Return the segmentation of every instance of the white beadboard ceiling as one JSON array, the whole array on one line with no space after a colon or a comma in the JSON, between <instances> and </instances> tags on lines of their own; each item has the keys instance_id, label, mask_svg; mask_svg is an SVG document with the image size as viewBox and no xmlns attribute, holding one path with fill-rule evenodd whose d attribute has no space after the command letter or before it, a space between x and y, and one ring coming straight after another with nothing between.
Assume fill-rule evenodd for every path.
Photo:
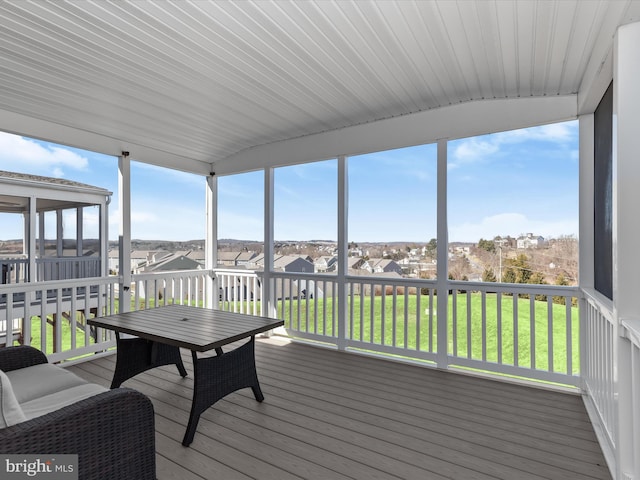
<instances>
[{"instance_id":1,"label":"white beadboard ceiling","mask_svg":"<svg viewBox=\"0 0 640 480\"><path fill-rule=\"evenodd\" d=\"M426 111L483 100L574 96L575 114L596 106L578 95L596 85L609 83L612 41L618 25L640 20L638 0L478 0L431 0L173 1L43 1L5 0L0 3L0 129L115 155L127 149L135 159L203 174L267 145L279 144Z\"/></svg>"}]
</instances>

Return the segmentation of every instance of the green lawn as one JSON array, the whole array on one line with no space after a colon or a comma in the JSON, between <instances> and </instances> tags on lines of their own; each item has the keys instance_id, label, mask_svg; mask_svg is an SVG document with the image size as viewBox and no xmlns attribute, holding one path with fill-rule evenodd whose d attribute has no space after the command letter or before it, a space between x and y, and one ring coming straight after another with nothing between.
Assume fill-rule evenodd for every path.
<instances>
[{"instance_id":1,"label":"green lawn","mask_svg":"<svg viewBox=\"0 0 640 480\"><path fill-rule=\"evenodd\" d=\"M517 298L517 321L514 321L514 297L503 295L501 299L501 322L498 322L497 294L489 294L485 296L487 314L483 326L482 311L482 298L481 293L457 294L456 303L455 341L454 343L453 296L449 295L448 320L448 353L457 356L483 360L483 335L486 343L485 359L491 362L498 362L501 355L501 363L526 367L532 367L531 345L532 333L535 347L533 360L537 369L548 370L550 353L547 347L549 335L552 335L552 371L567 373L567 343L566 306L558 304L551 304L552 320L549 326L548 313L549 306L546 301L534 301L534 322L532 322L529 298ZM429 296L420 296L420 306L415 295L397 295L395 304L396 320L393 320L394 305L392 296L381 297L355 296L349 306L349 316L353 319L348 335L353 339L377 344L430 352L435 352L437 348L437 296L433 296L432 317L429 316ZM290 311L289 302L281 302L278 306L278 317L284 319L286 327L305 332L319 333L331 336L335 336L333 298L306 301L302 300ZM577 307L571 307L571 373L579 373L579 319ZM517 344L513 339L517 327ZM517 345L517 362L514 357ZM318 320L314 320L316 309Z\"/></svg>"}]
</instances>

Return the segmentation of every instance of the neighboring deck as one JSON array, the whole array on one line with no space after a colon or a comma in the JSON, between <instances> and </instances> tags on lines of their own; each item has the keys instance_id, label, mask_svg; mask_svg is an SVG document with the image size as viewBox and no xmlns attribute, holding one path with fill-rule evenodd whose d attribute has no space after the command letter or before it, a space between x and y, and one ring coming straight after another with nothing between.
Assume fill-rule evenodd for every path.
<instances>
[{"instance_id":1,"label":"neighboring deck","mask_svg":"<svg viewBox=\"0 0 640 480\"><path fill-rule=\"evenodd\" d=\"M257 369L266 401L257 403L248 388L224 398L202 415L193 444L187 449L181 443L189 413L192 384L190 352L183 354L189 377L181 380L174 366L154 369L123 384L151 396L156 412L158 479L235 479L284 480L297 478L316 479L441 479L468 480L611 479L580 397L327 350L294 343L283 344L276 338L257 342ZM115 363L114 357L104 357L69 368L87 380L109 386Z\"/></svg>"}]
</instances>

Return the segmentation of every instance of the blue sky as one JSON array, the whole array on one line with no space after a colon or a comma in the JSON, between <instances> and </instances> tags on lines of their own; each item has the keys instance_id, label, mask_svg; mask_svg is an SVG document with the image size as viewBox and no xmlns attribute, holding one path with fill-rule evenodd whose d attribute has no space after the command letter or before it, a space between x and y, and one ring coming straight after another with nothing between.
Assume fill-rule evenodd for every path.
<instances>
[{"instance_id":1,"label":"blue sky","mask_svg":"<svg viewBox=\"0 0 640 480\"><path fill-rule=\"evenodd\" d=\"M452 141L448 144L448 208L450 241L475 241L500 235L516 236L529 232L546 237L578 234L578 129L576 121ZM349 241L361 242L370 241L385 242L400 241L425 242L436 236L436 145L419 146L349 158ZM205 182L203 177L151 166L133 161L132 166L132 237L141 239L188 240L205 238L204 216ZM336 239L337 207L337 160L275 169L275 239L282 240ZM69 179L106 188L114 193L110 209L110 239L118 238L117 158L38 141L0 132L0 169ZM263 172L251 172L246 174L219 178L219 237L262 241ZM20 223L0 214L0 239L20 238Z\"/></svg>"}]
</instances>

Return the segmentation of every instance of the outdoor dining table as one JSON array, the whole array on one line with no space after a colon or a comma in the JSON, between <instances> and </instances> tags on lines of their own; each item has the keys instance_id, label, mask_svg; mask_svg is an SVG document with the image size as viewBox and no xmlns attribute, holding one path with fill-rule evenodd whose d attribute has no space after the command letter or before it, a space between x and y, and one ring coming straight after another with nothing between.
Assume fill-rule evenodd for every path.
<instances>
[{"instance_id":1,"label":"outdoor dining table","mask_svg":"<svg viewBox=\"0 0 640 480\"><path fill-rule=\"evenodd\" d=\"M255 364L255 335L259 334L283 325L283 321L265 317L180 305L169 305L154 308L115 314L88 320L90 325L115 331L117 346L117 359L111 388L117 388L126 380L149 369L164 365L175 364L183 378L186 374L179 348L189 349L192 354L194 374L194 386L190 416L182 444L187 447L192 443L200 415L221 398L241 388L251 388L257 401L262 402L264 398L258 380ZM250 339L242 345L225 353L221 347L246 338ZM217 355L198 358L198 352L206 352L214 349ZM128 338L120 334L128 334L136 337Z\"/></svg>"}]
</instances>

